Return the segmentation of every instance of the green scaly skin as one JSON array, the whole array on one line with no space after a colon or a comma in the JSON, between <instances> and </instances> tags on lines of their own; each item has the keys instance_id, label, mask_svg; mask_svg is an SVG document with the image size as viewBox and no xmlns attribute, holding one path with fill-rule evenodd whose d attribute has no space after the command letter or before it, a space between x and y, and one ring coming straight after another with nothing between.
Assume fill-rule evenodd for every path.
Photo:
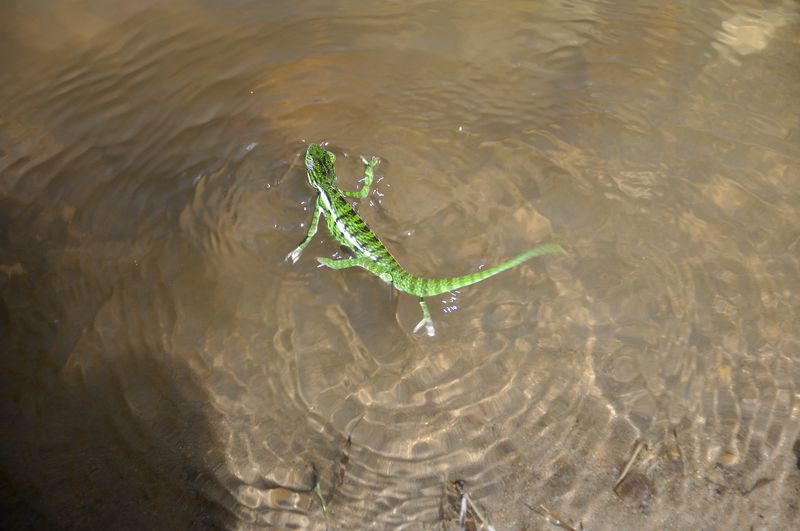
<instances>
[{"instance_id":1,"label":"green scaly skin","mask_svg":"<svg viewBox=\"0 0 800 531\"><path fill-rule=\"evenodd\" d=\"M496 266L459 277L436 279L416 277L402 268L364 221L352 208L344 197L363 198L367 196L374 177L373 170L380 160L374 156L370 161L360 157L365 166L364 183L358 191L350 192L341 190L336 186L335 155L315 143L308 147L305 159L308 181L318 192L311 223L305 239L285 259L296 263L305 248L316 233L320 214L325 216L328 229L334 239L352 252L353 258L336 260L325 258L317 258L318 262L334 269L361 267L403 292L419 297L423 318L415 327L414 333L424 326L429 336L435 336L435 329L424 297L429 297L474 284L515 266L534 257L551 253L564 253L560 245L553 243L540 245Z\"/></svg>"}]
</instances>

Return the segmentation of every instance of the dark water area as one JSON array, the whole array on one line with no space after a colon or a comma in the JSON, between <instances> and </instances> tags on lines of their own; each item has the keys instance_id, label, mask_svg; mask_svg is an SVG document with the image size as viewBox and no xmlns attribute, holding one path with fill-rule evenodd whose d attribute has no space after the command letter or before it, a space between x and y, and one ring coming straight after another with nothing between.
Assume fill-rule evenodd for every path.
<instances>
[{"instance_id":1,"label":"dark water area","mask_svg":"<svg viewBox=\"0 0 800 531\"><path fill-rule=\"evenodd\" d=\"M795 2L246 2L86 2L8 2L0 6L0 490L3 529L552 529L792 529L800 527L800 58L800 6ZM361 172L360 155L381 157L370 197L356 201L359 211L406 269L424 277L456 276L503 261L542 242L559 242L568 253L541 257L469 288L429 300L438 335L413 334L420 307L364 271L319 269L315 256L346 257L323 227L296 265L283 260L307 232L314 200L301 159L311 142L324 142L336 154L341 187L354 190Z\"/></svg>"}]
</instances>

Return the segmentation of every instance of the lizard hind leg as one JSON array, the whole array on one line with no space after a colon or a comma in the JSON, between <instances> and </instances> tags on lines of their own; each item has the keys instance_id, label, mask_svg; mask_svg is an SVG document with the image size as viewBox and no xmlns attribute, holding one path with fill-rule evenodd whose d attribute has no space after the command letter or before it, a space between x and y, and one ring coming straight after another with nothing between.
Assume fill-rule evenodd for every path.
<instances>
[{"instance_id":1,"label":"lizard hind leg","mask_svg":"<svg viewBox=\"0 0 800 531\"><path fill-rule=\"evenodd\" d=\"M317 260L319 264L326 266L333 269L343 269L352 267L361 266L360 260L356 259L333 259L321 257L318 257Z\"/></svg>"},{"instance_id":2,"label":"lizard hind leg","mask_svg":"<svg viewBox=\"0 0 800 531\"><path fill-rule=\"evenodd\" d=\"M414 327L413 333L417 332L424 326L426 330L427 335L431 337L435 336L435 330L433 322L431 318L430 312L428 307L424 299L420 296L419 301L423 316L422 320Z\"/></svg>"}]
</instances>

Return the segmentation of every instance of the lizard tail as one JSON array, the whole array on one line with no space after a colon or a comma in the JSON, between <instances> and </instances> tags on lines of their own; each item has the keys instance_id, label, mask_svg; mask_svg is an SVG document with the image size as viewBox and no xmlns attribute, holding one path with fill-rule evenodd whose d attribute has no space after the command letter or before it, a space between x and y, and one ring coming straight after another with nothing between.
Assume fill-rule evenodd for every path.
<instances>
[{"instance_id":1,"label":"lizard tail","mask_svg":"<svg viewBox=\"0 0 800 531\"><path fill-rule=\"evenodd\" d=\"M436 295L474 284L520 264L534 257L546 254L565 252L560 245L553 243L538 246L527 251L496 266L473 273L458 277L443 279L429 279L411 276L400 279L395 279L394 283L398 289L410 294L421 297L427 297Z\"/></svg>"}]
</instances>

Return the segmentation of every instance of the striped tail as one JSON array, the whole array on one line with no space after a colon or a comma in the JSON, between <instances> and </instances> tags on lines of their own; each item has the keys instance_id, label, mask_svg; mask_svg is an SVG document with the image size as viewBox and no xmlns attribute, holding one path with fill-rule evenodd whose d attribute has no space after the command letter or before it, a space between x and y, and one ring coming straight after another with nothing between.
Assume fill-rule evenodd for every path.
<instances>
[{"instance_id":1,"label":"striped tail","mask_svg":"<svg viewBox=\"0 0 800 531\"><path fill-rule=\"evenodd\" d=\"M546 254L565 252L560 245L553 243L538 246L500 264L490 268L473 273L458 277L443 279L429 279L411 276L400 278L396 278L392 281L398 289L407 293L421 297L427 297L436 295L474 284L520 264L532 258Z\"/></svg>"}]
</instances>

